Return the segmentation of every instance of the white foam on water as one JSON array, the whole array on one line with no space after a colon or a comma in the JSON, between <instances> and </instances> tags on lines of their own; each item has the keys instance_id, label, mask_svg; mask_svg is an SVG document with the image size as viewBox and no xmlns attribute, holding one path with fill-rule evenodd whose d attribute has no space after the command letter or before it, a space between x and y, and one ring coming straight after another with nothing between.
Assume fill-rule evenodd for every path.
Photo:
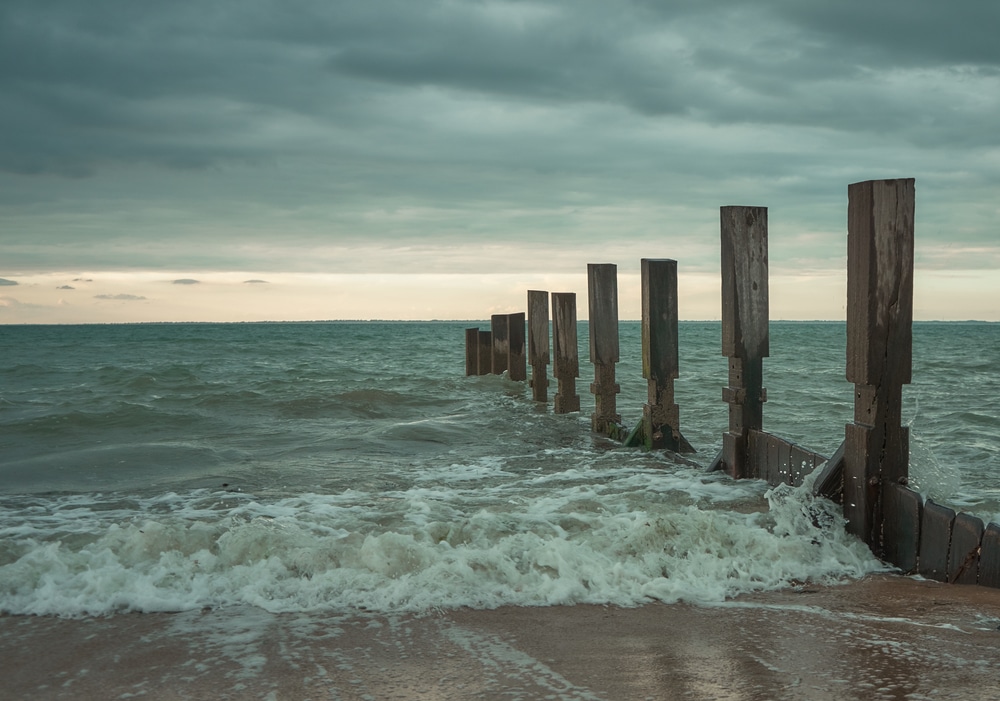
<instances>
[{"instance_id":1,"label":"white foam on water","mask_svg":"<svg viewBox=\"0 0 1000 701\"><path fill-rule=\"evenodd\" d=\"M405 489L375 493L358 490L263 500L250 495L202 490L147 499L92 496L57 497L0 510L0 610L11 613L75 615L133 611L176 611L247 603L271 611L425 611L437 608L588 603L634 606L649 601L719 602L744 592L774 589L805 581L830 581L884 569L861 543L845 534L837 506L812 498L808 488L774 488L763 496L760 482L726 483L694 471L579 465L555 472L514 476L503 462L485 460L471 465L450 465ZM726 508L726 493L735 501L756 500L758 509L747 512Z\"/></svg>"}]
</instances>

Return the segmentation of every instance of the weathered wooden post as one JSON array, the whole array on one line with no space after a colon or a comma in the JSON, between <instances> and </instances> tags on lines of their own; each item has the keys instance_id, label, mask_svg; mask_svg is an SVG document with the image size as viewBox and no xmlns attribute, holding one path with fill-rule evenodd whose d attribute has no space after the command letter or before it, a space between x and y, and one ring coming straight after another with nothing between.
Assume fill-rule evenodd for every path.
<instances>
[{"instance_id":1,"label":"weathered wooden post","mask_svg":"<svg viewBox=\"0 0 1000 701\"><path fill-rule=\"evenodd\" d=\"M479 328L467 328L465 331L465 372L466 376L478 375L478 362L479 332Z\"/></svg>"},{"instance_id":2,"label":"weathered wooden post","mask_svg":"<svg viewBox=\"0 0 1000 701\"><path fill-rule=\"evenodd\" d=\"M509 341L508 330L509 322L506 314L496 314L491 316L491 327L493 348L492 351L492 364L491 373L499 375L508 369Z\"/></svg>"},{"instance_id":3,"label":"weathered wooden post","mask_svg":"<svg viewBox=\"0 0 1000 701\"><path fill-rule=\"evenodd\" d=\"M540 402L547 402L547 393L548 381L546 368L550 361L549 322L549 296L547 291L528 290L528 361L532 368L532 377L530 382L534 400Z\"/></svg>"},{"instance_id":4,"label":"weathered wooden post","mask_svg":"<svg viewBox=\"0 0 1000 701\"><path fill-rule=\"evenodd\" d=\"M722 308L722 354L729 357L729 386L723 389L723 398L729 405L729 431L723 434L722 467L734 478L756 477L748 450L748 434L751 429L762 430L763 404L766 400L766 392L762 385L762 358L769 356L768 302L767 211L765 207L727 206L721 208Z\"/></svg>"},{"instance_id":5,"label":"weathered wooden post","mask_svg":"<svg viewBox=\"0 0 1000 701\"><path fill-rule=\"evenodd\" d=\"M525 381L527 377L525 343L525 312L507 314L508 348L508 367L509 379L516 381Z\"/></svg>"},{"instance_id":6,"label":"weathered wooden post","mask_svg":"<svg viewBox=\"0 0 1000 701\"><path fill-rule=\"evenodd\" d=\"M911 382L912 350L912 306L914 239L914 179L855 182L849 186L848 232L847 379L855 385L855 422L846 426L844 461L844 511L849 531L864 540L878 556L883 551L883 493L908 480L908 430L901 425L902 385Z\"/></svg>"},{"instance_id":7,"label":"weathered wooden post","mask_svg":"<svg viewBox=\"0 0 1000 701\"><path fill-rule=\"evenodd\" d=\"M674 399L674 380L679 377L677 274L677 261L668 259L641 259L642 359L643 376L648 380L648 401L643 408L643 430L646 447L650 449L667 449L677 452L696 452L680 432L679 408Z\"/></svg>"},{"instance_id":8,"label":"weathered wooden post","mask_svg":"<svg viewBox=\"0 0 1000 701\"><path fill-rule=\"evenodd\" d=\"M620 386L616 383L615 365L619 360L618 302L617 285L617 266L613 264L588 264L589 337L590 359L595 371L595 379L590 388L595 398L595 410L592 416L592 431L606 434L611 426L620 426L621 416L616 413L616 396L620 391Z\"/></svg>"},{"instance_id":9,"label":"weathered wooden post","mask_svg":"<svg viewBox=\"0 0 1000 701\"><path fill-rule=\"evenodd\" d=\"M477 370L477 375L486 375L492 372L492 331L479 331L478 357Z\"/></svg>"},{"instance_id":10,"label":"weathered wooden post","mask_svg":"<svg viewBox=\"0 0 1000 701\"><path fill-rule=\"evenodd\" d=\"M567 413L580 410L580 398L576 391L576 379L579 375L579 361L577 327L576 293L552 293L553 349L553 373L558 383L554 404L554 413Z\"/></svg>"}]
</instances>

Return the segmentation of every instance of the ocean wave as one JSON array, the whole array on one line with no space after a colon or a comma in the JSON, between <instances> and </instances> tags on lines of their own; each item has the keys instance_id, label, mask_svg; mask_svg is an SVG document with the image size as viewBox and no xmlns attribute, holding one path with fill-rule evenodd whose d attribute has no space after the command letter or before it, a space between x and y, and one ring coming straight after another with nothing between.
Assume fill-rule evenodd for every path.
<instances>
[{"instance_id":1,"label":"ocean wave","mask_svg":"<svg viewBox=\"0 0 1000 701\"><path fill-rule=\"evenodd\" d=\"M265 503L244 495L201 492L157 501L160 511L96 510L79 499L31 516L18 525L6 517L0 534L11 547L0 566L0 611L19 614L95 615L126 611L173 611L250 603L270 611L339 611L420 612L439 608L594 603L630 606L650 601L717 602L744 592L774 589L808 581L835 581L884 568L860 542L845 535L837 506L812 499L807 489L772 489L758 512L657 505L655 498L636 510L633 489L574 486L556 489L549 483L544 496L515 498L507 491L479 504L461 489L420 487L382 495L350 491L335 495L306 495ZM60 538L43 536L62 519Z\"/></svg>"}]
</instances>

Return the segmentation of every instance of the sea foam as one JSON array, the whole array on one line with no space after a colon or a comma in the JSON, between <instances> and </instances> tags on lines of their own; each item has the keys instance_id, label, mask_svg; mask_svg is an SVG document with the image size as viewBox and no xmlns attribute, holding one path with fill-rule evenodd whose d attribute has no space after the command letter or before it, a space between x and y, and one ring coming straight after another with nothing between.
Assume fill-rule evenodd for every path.
<instances>
[{"instance_id":1,"label":"sea foam","mask_svg":"<svg viewBox=\"0 0 1000 701\"><path fill-rule=\"evenodd\" d=\"M784 587L811 580L828 582L884 569L860 542L846 535L836 505L812 498L809 488L778 487L760 495L760 483L728 484L728 504L715 483L687 469L672 473L622 468L613 473L575 468L544 476L544 490L530 483L542 476L481 483L504 474L503 465L487 460L481 464L449 466L460 478L442 486L416 485L402 491L378 493L350 490L337 494L308 494L268 501L248 495L199 490L116 506L114 497L82 496L56 498L43 509L0 514L5 549L0 555L0 610L9 613L75 615L136 611L175 611L249 603L272 612L311 611L421 612L439 608L588 603L630 606L652 601L719 602L742 593Z\"/></svg>"}]
</instances>

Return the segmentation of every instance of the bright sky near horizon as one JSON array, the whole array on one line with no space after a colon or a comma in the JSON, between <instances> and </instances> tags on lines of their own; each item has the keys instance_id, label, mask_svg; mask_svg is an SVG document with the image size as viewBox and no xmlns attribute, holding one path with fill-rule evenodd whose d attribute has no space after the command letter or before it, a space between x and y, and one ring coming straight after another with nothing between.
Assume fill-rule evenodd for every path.
<instances>
[{"instance_id":1,"label":"bright sky near horizon","mask_svg":"<svg viewBox=\"0 0 1000 701\"><path fill-rule=\"evenodd\" d=\"M5 0L0 13L0 323L328 319L484 319L493 313L525 309L526 290L576 291L585 318L587 262L618 263L621 318L639 317L639 260L644 257L678 259L681 319L717 319L720 315L719 206L737 203L769 207L770 316L774 319L845 318L847 185L864 179L916 177L915 319L1000 319L1000 4L992 0L906 0L811 2L796 0L510 0L284 0L133 2L126 0Z\"/></svg>"}]
</instances>

